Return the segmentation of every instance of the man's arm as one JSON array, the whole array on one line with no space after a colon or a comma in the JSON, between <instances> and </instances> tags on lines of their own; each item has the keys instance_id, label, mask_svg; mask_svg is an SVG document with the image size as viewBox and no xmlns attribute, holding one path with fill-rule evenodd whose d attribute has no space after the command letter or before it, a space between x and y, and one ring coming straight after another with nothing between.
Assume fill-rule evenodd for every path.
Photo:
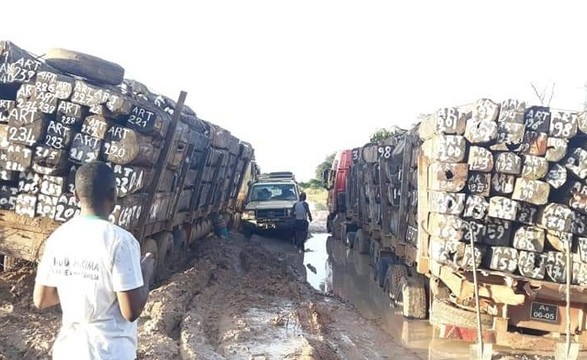
<instances>
[{"instance_id":1,"label":"man's arm","mask_svg":"<svg viewBox=\"0 0 587 360\"><path fill-rule=\"evenodd\" d=\"M60 301L56 287L52 287L39 284L40 283L35 283L34 289L33 300L35 306L39 309L44 309L53 306L58 305Z\"/></svg>"},{"instance_id":2,"label":"man's arm","mask_svg":"<svg viewBox=\"0 0 587 360\"><path fill-rule=\"evenodd\" d=\"M155 260L151 253L147 253L141 261L141 269L143 280L143 286L127 291L121 291L117 292L117 297L122 316L131 322L135 321L141 314L148 299L149 287L154 270Z\"/></svg>"},{"instance_id":3,"label":"man's arm","mask_svg":"<svg viewBox=\"0 0 587 360\"><path fill-rule=\"evenodd\" d=\"M129 234L117 244L113 256L112 275L113 289L116 293L121 313L125 319L132 322L136 320L142 312L146 303L148 297L150 280L153 274L155 263L155 259L151 253L147 253L141 261L139 242Z\"/></svg>"},{"instance_id":4,"label":"man's arm","mask_svg":"<svg viewBox=\"0 0 587 360\"><path fill-rule=\"evenodd\" d=\"M312 216L310 211L309 206L307 202L304 202L304 205L308 215L309 221L311 222L313 221Z\"/></svg>"}]
</instances>

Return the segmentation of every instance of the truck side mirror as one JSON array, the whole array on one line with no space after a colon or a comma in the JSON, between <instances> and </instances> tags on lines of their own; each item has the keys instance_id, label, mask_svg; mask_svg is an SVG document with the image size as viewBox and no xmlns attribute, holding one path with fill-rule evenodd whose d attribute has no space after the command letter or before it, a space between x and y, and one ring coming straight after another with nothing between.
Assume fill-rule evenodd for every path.
<instances>
[{"instance_id":1,"label":"truck side mirror","mask_svg":"<svg viewBox=\"0 0 587 360\"><path fill-rule=\"evenodd\" d=\"M330 190L330 186L329 182L331 173L331 169L325 169L323 172L322 177L323 175L323 187L328 190Z\"/></svg>"}]
</instances>

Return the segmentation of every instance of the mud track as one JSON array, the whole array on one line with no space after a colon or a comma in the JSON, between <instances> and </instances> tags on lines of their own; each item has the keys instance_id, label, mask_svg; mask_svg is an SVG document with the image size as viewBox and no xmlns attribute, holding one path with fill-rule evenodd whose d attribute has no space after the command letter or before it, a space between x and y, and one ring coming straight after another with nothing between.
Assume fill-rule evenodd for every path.
<instances>
[{"instance_id":1,"label":"mud track","mask_svg":"<svg viewBox=\"0 0 587 360\"><path fill-rule=\"evenodd\" d=\"M279 245L281 252L269 252L254 239L248 242L236 233L228 241L210 237L198 243L192 254L194 258L184 270L171 276L165 283L151 292L150 299L139 321L139 359L325 359L418 359L412 352L403 349L375 324L362 318L352 307L337 299L314 291L292 265L300 255L286 243ZM60 312L57 308L40 312L32 307L33 268L23 268L16 271L0 274L0 359L49 359L51 346L60 323Z\"/></svg>"}]
</instances>

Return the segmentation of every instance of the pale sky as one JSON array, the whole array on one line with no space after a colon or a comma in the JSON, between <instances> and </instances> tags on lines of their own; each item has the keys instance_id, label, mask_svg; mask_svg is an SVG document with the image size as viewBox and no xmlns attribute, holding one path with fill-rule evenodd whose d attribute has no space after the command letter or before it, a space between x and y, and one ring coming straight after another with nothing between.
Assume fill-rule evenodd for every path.
<instances>
[{"instance_id":1,"label":"pale sky","mask_svg":"<svg viewBox=\"0 0 587 360\"><path fill-rule=\"evenodd\" d=\"M329 154L339 149L363 145L376 128L393 126L409 127L420 113L434 112L439 107L466 104L484 96L497 101L512 98L538 103L529 82L544 87L556 82L552 107L581 110L585 94L583 85L587 80L587 6L578 1L318 1L242 1L111 1L28 0L24 3L14 1L3 3L0 37L37 54L53 47L82 51L121 64L126 70L126 77L141 81L157 92L176 99L181 89L188 92L187 102L201 118L221 126L253 145L262 171L292 170L301 181L311 178L317 165Z\"/></svg>"}]
</instances>

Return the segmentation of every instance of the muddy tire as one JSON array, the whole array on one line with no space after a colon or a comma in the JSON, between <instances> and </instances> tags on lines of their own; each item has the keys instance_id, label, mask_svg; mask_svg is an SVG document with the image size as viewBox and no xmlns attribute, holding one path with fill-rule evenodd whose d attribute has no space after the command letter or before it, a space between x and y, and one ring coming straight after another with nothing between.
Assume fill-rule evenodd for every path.
<instances>
[{"instance_id":1,"label":"muddy tire","mask_svg":"<svg viewBox=\"0 0 587 360\"><path fill-rule=\"evenodd\" d=\"M475 312L459 308L443 300L434 300L432 303L429 322L434 326L447 325L451 325L473 329L477 329L477 318ZM483 328L492 328L493 322L493 317L490 315L481 313L481 323Z\"/></svg>"},{"instance_id":2,"label":"muddy tire","mask_svg":"<svg viewBox=\"0 0 587 360\"><path fill-rule=\"evenodd\" d=\"M336 214L332 221L332 233L335 238L339 240L343 239L342 238L341 229L342 231L341 226L344 220L344 219L340 214Z\"/></svg>"},{"instance_id":3,"label":"muddy tire","mask_svg":"<svg viewBox=\"0 0 587 360\"><path fill-rule=\"evenodd\" d=\"M150 282L150 288L155 283L155 279L157 275L157 265L159 261L158 248L157 244L155 240L151 238L147 238L144 242L141 251L142 255L145 255L147 253L151 253L155 259L155 265L156 263L155 273Z\"/></svg>"},{"instance_id":4,"label":"muddy tire","mask_svg":"<svg viewBox=\"0 0 587 360\"><path fill-rule=\"evenodd\" d=\"M359 254L368 254L369 250L369 242L366 235L361 228L356 233L355 237L354 248L355 249L356 249Z\"/></svg>"},{"instance_id":5,"label":"muddy tire","mask_svg":"<svg viewBox=\"0 0 587 360\"><path fill-rule=\"evenodd\" d=\"M187 256L187 250L188 252L187 243L187 232L183 229L176 229L173 233L173 242L175 258L174 260L179 264L183 262Z\"/></svg>"},{"instance_id":6,"label":"muddy tire","mask_svg":"<svg viewBox=\"0 0 587 360\"><path fill-rule=\"evenodd\" d=\"M349 248L353 248L356 237L356 232L347 232L345 242L344 242Z\"/></svg>"},{"instance_id":7,"label":"muddy tire","mask_svg":"<svg viewBox=\"0 0 587 360\"><path fill-rule=\"evenodd\" d=\"M101 59L97 57L78 52L62 49L51 49L46 52L44 58L47 64L65 72L97 82L112 85L118 85L122 83L124 79L124 73L125 71L123 67L115 63Z\"/></svg>"},{"instance_id":8,"label":"muddy tire","mask_svg":"<svg viewBox=\"0 0 587 360\"><path fill-rule=\"evenodd\" d=\"M174 248L174 241L173 236L171 232L163 232L156 235L155 236L157 242L158 250L159 257L157 263L157 273L156 280L159 282L167 278L171 272L174 262L175 255Z\"/></svg>"},{"instance_id":9,"label":"muddy tire","mask_svg":"<svg viewBox=\"0 0 587 360\"><path fill-rule=\"evenodd\" d=\"M410 277L404 283L402 290L402 312L403 316L409 319L424 319L427 317L426 296L426 290L423 282L416 278Z\"/></svg>"},{"instance_id":10,"label":"muddy tire","mask_svg":"<svg viewBox=\"0 0 587 360\"><path fill-rule=\"evenodd\" d=\"M388 293L390 300L394 301L400 296L402 289L402 285L408 277L408 273L407 268L403 265L397 264L393 264L388 267L385 283L387 281L387 286L385 290L387 294Z\"/></svg>"}]
</instances>

